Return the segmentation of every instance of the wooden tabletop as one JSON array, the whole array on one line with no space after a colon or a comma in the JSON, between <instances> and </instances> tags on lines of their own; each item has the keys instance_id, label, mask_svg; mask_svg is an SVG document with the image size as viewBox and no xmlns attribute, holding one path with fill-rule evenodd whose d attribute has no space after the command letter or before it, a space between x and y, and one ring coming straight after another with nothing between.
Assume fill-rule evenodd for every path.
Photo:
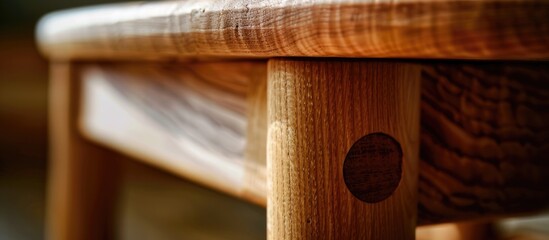
<instances>
[{"instance_id":1,"label":"wooden tabletop","mask_svg":"<svg viewBox=\"0 0 549 240\"><path fill-rule=\"evenodd\" d=\"M254 1L230 0L186 0L177 1L105 5L57 12L48 15L41 20L37 29L40 49L51 59L130 59L236 57L254 57L263 58L281 56L347 57L482 59L549 59L549 1L531 0L364 0L300 0L290 1L276 0Z\"/></svg>"}]
</instances>

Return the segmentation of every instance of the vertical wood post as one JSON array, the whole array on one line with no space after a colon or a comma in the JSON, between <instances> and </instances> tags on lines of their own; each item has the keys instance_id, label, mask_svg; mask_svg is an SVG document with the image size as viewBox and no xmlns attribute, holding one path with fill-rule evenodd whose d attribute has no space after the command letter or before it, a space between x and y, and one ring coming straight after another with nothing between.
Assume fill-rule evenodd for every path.
<instances>
[{"instance_id":1,"label":"vertical wood post","mask_svg":"<svg viewBox=\"0 0 549 240\"><path fill-rule=\"evenodd\" d=\"M267 151L268 185L268 239L414 239L417 211L417 174L419 134L420 69L417 65L389 62L294 59L271 59L268 64L268 132Z\"/></svg>"},{"instance_id":2,"label":"vertical wood post","mask_svg":"<svg viewBox=\"0 0 549 240\"><path fill-rule=\"evenodd\" d=\"M51 69L50 90L50 163L48 187L48 201L46 229L46 239L54 240L87 239L113 239L113 213L119 173L119 160L113 152L93 144L82 138L79 133L77 120L80 106L80 79L78 75L78 69L75 64L65 63L54 63Z\"/></svg>"}]
</instances>

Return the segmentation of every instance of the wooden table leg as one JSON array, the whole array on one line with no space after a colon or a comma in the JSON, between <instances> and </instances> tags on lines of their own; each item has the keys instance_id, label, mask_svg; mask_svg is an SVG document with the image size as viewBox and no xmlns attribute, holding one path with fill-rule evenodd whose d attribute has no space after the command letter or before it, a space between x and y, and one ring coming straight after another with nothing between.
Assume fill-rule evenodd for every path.
<instances>
[{"instance_id":1,"label":"wooden table leg","mask_svg":"<svg viewBox=\"0 0 549 240\"><path fill-rule=\"evenodd\" d=\"M268 66L268 140L267 145L268 185L268 239L414 239L417 213L417 175L419 132L420 70L418 66L403 63L364 61L270 59Z\"/></svg>"},{"instance_id":2,"label":"wooden table leg","mask_svg":"<svg viewBox=\"0 0 549 240\"><path fill-rule=\"evenodd\" d=\"M91 143L82 138L78 130L77 118L79 111L80 100L79 96L80 88L80 80L78 76L78 69L76 65L67 63L54 63L51 69L50 96L50 116L51 154L50 162L46 238L51 240L80 239L112 239L112 235L114 198L116 190L119 165L114 153Z\"/></svg>"}]
</instances>

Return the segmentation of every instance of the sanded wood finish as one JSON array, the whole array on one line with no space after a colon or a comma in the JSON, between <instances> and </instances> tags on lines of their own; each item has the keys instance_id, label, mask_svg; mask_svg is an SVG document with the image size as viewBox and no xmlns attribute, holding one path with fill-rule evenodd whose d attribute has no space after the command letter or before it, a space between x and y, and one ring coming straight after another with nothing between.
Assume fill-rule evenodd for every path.
<instances>
[{"instance_id":1,"label":"sanded wood finish","mask_svg":"<svg viewBox=\"0 0 549 240\"><path fill-rule=\"evenodd\" d=\"M66 63L54 63L51 68L50 95L50 111L51 155L48 186L48 201L46 231L46 238L52 240L64 240L79 239L83 240L110 239L114 236L113 227L114 218L113 213L119 176L119 161L115 153L95 145L84 139L79 133L76 120L80 106L79 91L80 83L78 65Z\"/></svg>"},{"instance_id":2,"label":"sanded wood finish","mask_svg":"<svg viewBox=\"0 0 549 240\"><path fill-rule=\"evenodd\" d=\"M382 62L355 61L357 62L308 60L275 59L268 62L268 136L267 145L268 195L267 211L268 219L268 239L414 239L417 213L417 168L419 156L419 135L420 69L418 65ZM365 203L354 196L346 187L343 175L343 162L348 151L356 140L373 132L382 132L395 138L403 148L402 178L397 189L389 198L373 204ZM387 161L380 156L370 161Z\"/></svg>"},{"instance_id":3,"label":"sanded wood finish","mask_svg":"<svg viewBox=\"0 0 549 240\"><path fill-rule=\"evenodd\" d=\"M255 120L254 116L265 110L261 101L250 101L250 97L261 99L260 95L265 95L266 62L246 62L205 63L187 64L117 64L87 65L83 74L84 81L82 129L85 135L92 139L168 171L187 177L208 186L251 201L263 205L265 201L266 176L265 157L258 156L265 153L265 125ZM253 106L259 104L260 108Z\"/></svg>"},{"instance_id":4,"label":"sanded wood finish","mask_svg":"<svg viewBox=\"0 0 549 240\"><path fill-rule=\"evenodd\" d=\"M85 75L86 90L84 94L83 131L91 139L119 150L185 177L258 204L265 205L267 195L266 186L266 153L267 125L266 70L263 62L235 62L231 63L117 64L105 64L93 65L91 75ZM418 225L512 214L537 210L547 206L547 192L544 187L549 185L549 167L546 162L549 118L549 76L544 63L482 63L468 64L457 62L442 64L425 63L422 68L421 143L418 219ZM202 143L198 147L203 151L224 153L221 143L228 141L244 141L243 146L233 150L234 158L216 155L214 160L199 157L190 162L180 156L187 156L190 150L180 143L187 139ZM196 120L210 117L206 113L213 109L217 112L229 112L233 114L218 114L215 121L199 121L211 132L233 129L231 138L218 139L201 131L203 135L193 135L189 129ZM209 103L207 108L189 109L182 101L190 90L195 101ZM195 95L229 84L234 90L212 95L207 98ZM170 117L169 111L193 114L194 118ZM237 131L228 125L235 117L241 124ZM231 104L219 105L222 99ZM494 158L486 154L498 154ZM232 106L233 111L224 107Z\"/></svg>"},{"instance_id":5,"label":"sanded wood finish","mask_svg":"<svg viewBox=\"0 0 549 240\"><path fill-rule=\"evenodd\" d=\"M259 1L187 0L179 1L110 5L78 9L54 13L45 17L40 23L37 32L40 47L48 57L69 59L112 58L207 57L211 56L224 57L323 56L360 57L523 59L549 59L549 26L546 22L549 15L549 2L537 0L516 1L512 0L401 0L361 1L341 0L285 1L279 0Z\"/></svg>"}]
</instances>

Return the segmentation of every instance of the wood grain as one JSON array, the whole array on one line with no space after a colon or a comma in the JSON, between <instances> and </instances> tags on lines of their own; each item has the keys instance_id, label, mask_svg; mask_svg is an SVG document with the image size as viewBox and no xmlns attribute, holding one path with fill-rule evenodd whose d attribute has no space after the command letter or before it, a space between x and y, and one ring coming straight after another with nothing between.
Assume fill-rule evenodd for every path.
<instances>
[{"instance_id":1,"label":"wood grain","mask_svg":"<svg viewBox=\"0 0 549 240\"><path fill-rule=\"evenodd\" d=\"M418 0L382 1L366 0L360 1L338 0L258 1L189 0L163 2L108 5L57 12L44 17L37 28L38 41L43 53L53 59L123 59L229 57L271 57L275 56L364 57L497 59L547 59L549 55L549 25L546 20L549 13L549 2L537 0L490 0L482 1L460 0Z\"/></svg>"},{"instance_id":2,"label":"wood grain","mask_svg":"<svg viewBox=\"0 0 549 240\"><path fill-rule=\"evenodd\" d=\"M419 156L419 114L420 92L420 69L417 65L382 62L354 61L356 62L309 60L273 59L268 62L268 134L267 145L268 199L267 207L268 239L414 239L417 213L417 167ZM402 180L394 193L387 199L374 204L365 203L354 196L346 187L343 176L343 164L347 152L356 140L372 132L383 132L394 137L402 145L403 159Z\"/></svg>"},{"instance_id":3,"label":"wood grain","mask_svg":"<svg viewBox=\"0 0 549 240\"><path fill-rule=\"evenodd\" d=\"M425 65L422 75L422 119L420 181L420 219L426 223L488 217L505 214L533 211L547 205L549 180L549 101L549 71L546 63L517 63L513 64L497 63L479 63L473 64L450 63Z\"/></svg>"},{"instance_id":4,"label":"wood grain","mask_svg":"<svg viewBox=\"0 0 549 240\"><path fill-rule=\"evenodd\" d=\"M84 240L101 239L112 239L114 232L113 226L114 218L113 214L119 177L119 161L115 153L91 143L83 138L77 128L77 118L80 106L80 92L79 65L70 63L53 63L51 70L50 93L50 133L51 155L48 186L48 192L46 234L46 239L62 240L80 239Z\"/></svg>"},{"instance_id":5,"label":"wood grain","mask_svg":"<svg viewBox=\"0 0 549 240\"><path fill-rule=\"evenodd\" d=\"M364 202L375 203L382 201L391 196L397 188L401 180L402 174L402 159L403 155L400 143L390 136L384 133L377 132L365 135L353 144L347 153L343 165L343 176L346 186L353 195Z\"/></svg>"},{"instance_id":6,"label":"wood grain","mask_svg":"<svg viewBox=\"0 0 549 240\"><path fill-rule=\"evenodd\" d=\"M94 65L99 77L85 82L100 82L86 84L82 130L88 138L177 174L238 197L265 206L267 197L266 182L267 103L265 62L231 62L227 63L160 63L104 64ZM549 92L549 76L545 63L426 63L422 65L421 142L418 219L418 225L512 215L541 209L547 206L548 193L543 188L548 185L547 146ZM242 124L230 139L226 137L219 142L236 140L245 142L242 147L234 151L234 159L217 155L211 159L194 158L189 166L188 150L183 144L174 144L185 139L199 142L201 151L225 152L220 144L214 144L212 134L187 136L187 128L192 128L188 121L215 116L206 114L209 110L190 110L194 118L171 117L186 104L181 101L188 98L210 103L206 109L232 113ZM203 121L207 129L237 129L226 125L234 120L231 114L218 114L215 121ZM204 97L202 91L227 91ZM167 121L172 128L163 127ZM235 85L230 88L220 86Z\"/></svg>"},{"instance_id":7,"label":"wood grain","mask_svg":"<svg viewBox=\"0 0 549 240\"><path fill-rule=\"evenodd\" d=\"M252 125L265 130L261 123L254 120L253 115L258 114L257 108L253 107L248 97L260 98L262 89L251 88L258 82L264 82L266 77L266 62L228 62L223 63L171 64L118 64L88 65L84 73L84 86L82 120L82 129L85 135L96 141L119 150L160 168L191 179L218 190L264 205L265 201L266 175L265 158L257 158L258 154L264 153L266 140L256 141L258 130L249 129ZM257 149L258 153L249 152L248 157L245 149ZM254 139L247 140L247 132Z\"/></svg>"}]
</instances>

